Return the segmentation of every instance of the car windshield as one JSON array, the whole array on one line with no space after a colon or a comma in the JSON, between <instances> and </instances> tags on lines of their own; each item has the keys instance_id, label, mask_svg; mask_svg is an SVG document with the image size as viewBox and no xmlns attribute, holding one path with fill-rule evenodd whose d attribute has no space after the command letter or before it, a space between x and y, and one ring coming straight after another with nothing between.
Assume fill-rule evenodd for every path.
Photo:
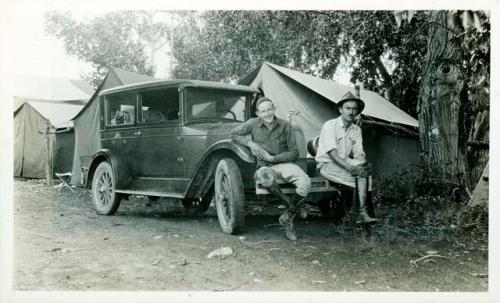
<instances>
[{"instance_id":1,"label":"car windshield","mask_svg":"<svg viewBox=\"0 0 500 303\"><path fill-rule=\"evenodd\" d=\"M245 107L246 102L251 100L251 93L225 90L198 88L187 88L186 108L185 109L187 122L196 121L214 120L243 121L245 120Z\"/></svg>"}]
</instances>

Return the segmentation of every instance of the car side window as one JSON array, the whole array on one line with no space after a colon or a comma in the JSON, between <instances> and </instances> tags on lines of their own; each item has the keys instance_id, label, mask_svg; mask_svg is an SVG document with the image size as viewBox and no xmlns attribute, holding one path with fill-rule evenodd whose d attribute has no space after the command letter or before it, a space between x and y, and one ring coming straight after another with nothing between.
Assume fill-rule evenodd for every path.
<instances>
[{"instance_id":1,"label":"car side window","mask_svg":"<svg viewBox=\"0 0 500 303\"><path fill-rule=\"evenodd\" d=\"M170 88L166 89L154 90L140 93L141 105L141 115L140 122L174 122L180 120L179 105L179 94L177 88Z\"/></svg>"},{"instance_id":2,"label":"car side window","mask_svg":"<svg viewBox=\"0 0 500 303\"><path fill-rule=\"evenodd\" d=\"M246 103L249 98L249 94L234 91L217 89L197 88L187 88L186 108L185 111L187 121L204 120L216 120L245 121Z\"/></svg>"},{"instance_id":3,"label":"car side window","mask_svg":"<svg viewBox=\"0 0 500 303\"><path fill-rule=\"evenodd\" d=\"M136 120L136 94L129 94L121 93L123 94L110 95L105 97L106 111L106 126L129 125L133 125Z\"/></svg>"}]
</instances>

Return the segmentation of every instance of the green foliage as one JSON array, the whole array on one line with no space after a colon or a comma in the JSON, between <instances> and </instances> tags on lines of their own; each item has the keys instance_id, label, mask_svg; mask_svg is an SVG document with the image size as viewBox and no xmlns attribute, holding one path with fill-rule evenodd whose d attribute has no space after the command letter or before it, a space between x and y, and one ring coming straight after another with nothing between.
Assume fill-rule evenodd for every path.
<instances>
[{"instance_id":1,"label":"green foliage","mask_svg":"<svg viewBox=\"0 0 500 303\"><path fill-rule=\"evenodd\" d=\"M53 11L46 14L46 30L58 38L63 40L67 53L74 56L83 61L91 63L94 70L85 76L94 86L99 85L110 67L117 67L143 74L153 75L154 68L147 65L147 57L145 51L146 43L137 36L145 31L144 18L141 18L141 12L123 11L114 12L99 16L88 22L76 21L69 12L59 12Z\"/></svg>"},{"instance_id":2,"label":"green foliage","mask_svg":"<svg viewBox=\"0 0 500 303\"><path fill-rule=\"evenodd\" d=\"M208 11L199 16L199 21L194 20L177 28L174 35L173 54L176 59L177 63L173 71L175 78L191 78L212 80L235 81L244 76L265 61L287 66L298 70L323 76L331 77L338 63L340 53L338 48L334 47L329 43L339 35L339 27L329 27L325 16L302 11Z\"/></svg>"},{"instance_id":3,"label":"green foliage","mask_svg":"<svg viewBox=\"0 0 500 303\"><path fill-rule=\"evenodd\" d=\"M414 236L439 241L443 240L452 241L454 237L465 236L474 237L479 240L486 241L488 234L488 215L486 210L481 207L471 208L467 206L469 197L463 184L458 184L436 178L433 172L420 167L416 167L410 171L406 171L384 178L379 179L375 185L374 200L378 216L383 218L384 223L381 232L388 234L398 231L407 233L411 232Z\"/></svg>"},{"instance_id":4,"label":"green foliage","mask_svg":"<svg viewBox=\"0 0 500 303\"><path fill-rule=\"evenodd\" d=\"M173 70L174 76L181 78L192 78L228 81L236 81L266 61L291 68L309 74L331 80L343 57L352 73L352 82L362 82L365 87L383 95L387 93L392 101L414 116L416 115L417 96L426 42L425 36L427 32L425 26L428 16L428 12L418 12L406 27L397 28L391 11L209 11L200 15L197 22L190 22L176 30L173 54L178 63ZM393 69L389 71L386 65L390 65Z\"/></svg>"},{"instance_id":5,"label":"green foliage","mask_svg":"<svg viewBox=\"0 0 500 303\"><path fill-rule=\"evenodd\" d=\"M185 78L235 82L266 61L291 68L309 74L327 79L332 79L339 64L344 60L352 74L351 82L361 82L367 88L388 96L390 100L411 114L415 116L418 91L426 40L428 12L417 12L411 21L401 27L397 27L391 11L216 11L194 12L140 12L120 11L99 16L87 23L75 21L69 13L52 12L47 15L47 30L64 41L68 53L93 64L95 71L89 76L95 84L106 72L110 65L141 73L152 74L153 64L147 65L147 51L155 51L169 41L174 59L172 74L174 78ZM154 14L170 14L171 23L154 22Z\"/></svg>"}]
</instances>

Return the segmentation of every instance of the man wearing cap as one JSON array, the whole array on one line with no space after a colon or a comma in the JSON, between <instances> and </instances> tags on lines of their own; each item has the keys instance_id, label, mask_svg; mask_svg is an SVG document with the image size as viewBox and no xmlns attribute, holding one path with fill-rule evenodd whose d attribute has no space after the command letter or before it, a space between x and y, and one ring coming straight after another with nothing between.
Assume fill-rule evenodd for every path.
<instances>
[{"instance_id":1,"label":"man wearing cap","mask_svg":"<svg viewBox=\"0 0 500 303\"><path fill-rule=\"evenodd\" d=\"M306 199L311 188L311 181L305 172L298 166L292 162L296 161L299 155L299 152L293 131L290 123L275 116L275 106L271 99L263 97L256 102L256 113L257 117L250 119L232 131L231 136L233 141L241 145L248 147L253 155L257 158L257 170L255 174L256 184L265 188L288 204L288 209L280 216L279 220L280 224L284 226L287 238L293 241L298 240L293 226L293 221ZM291 197L284 195L276 182L278 181L292 183L296 186L296 191ZM248 134L252 138L246 138Z\"/></svg>"},{"instance_id":2,"label":"man wearing cap","mask_svg":"<svg viewBox=\"0 0 500 303\"><path fill-rule=\"evenodd\" d=\"M355 124L355 120L361 113L365 107L365 103L348 91L337 104L340 113L339 117L328 121L323 125L318 142L318 150L315 158L317 163L317 167L321 175L330 180L353 188L357 188L358 194L360 223L372 223L378 221L378 219L373 218L368 214L367 205L367 193L371 190L372 182L370 174L370 165L366 160L363 148L361 130L359 126Z\"/></svg>"}]
</instances>

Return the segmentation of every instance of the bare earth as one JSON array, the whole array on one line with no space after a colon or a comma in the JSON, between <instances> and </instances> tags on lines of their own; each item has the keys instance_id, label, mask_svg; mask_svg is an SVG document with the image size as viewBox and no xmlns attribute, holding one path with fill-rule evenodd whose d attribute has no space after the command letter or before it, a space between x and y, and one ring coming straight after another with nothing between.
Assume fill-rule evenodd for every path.
<instances>
[{"instance_id":1,"label":"bare earth","mask_svg":"<svg viewBox=\"0 0 500 303\"><path fill-rule=\"evenodd\" d=\"M259 208L258 203L247 203L249 209L244 234L237 236L226 235L220 230L213 206L206 214L193 217L185 215L181 204L168 201L150 202L146 197L135 197L122 203L115 216L99 216L94 212L89 191L76 188L74 193L64 188L59 195L58 189L45 187L38 181L15 180L14 216L15 232L14 255L15 259L14 288L18 290L193 290L226 291L231 290L292 291L487 291L488 257L487 243L464 240L447 241L417 237L407 230L380 224L369 239L348 226L325 221L316 213L296 223L299 239L295 244L285 239L283 229L276 223L280 212L274 207ZM226 257L206 258L209 253L222 247L231 247L233 254ZM430 254L440 256L421 259L414 264L410 262Z\"/></svg>"}]
</instances>

